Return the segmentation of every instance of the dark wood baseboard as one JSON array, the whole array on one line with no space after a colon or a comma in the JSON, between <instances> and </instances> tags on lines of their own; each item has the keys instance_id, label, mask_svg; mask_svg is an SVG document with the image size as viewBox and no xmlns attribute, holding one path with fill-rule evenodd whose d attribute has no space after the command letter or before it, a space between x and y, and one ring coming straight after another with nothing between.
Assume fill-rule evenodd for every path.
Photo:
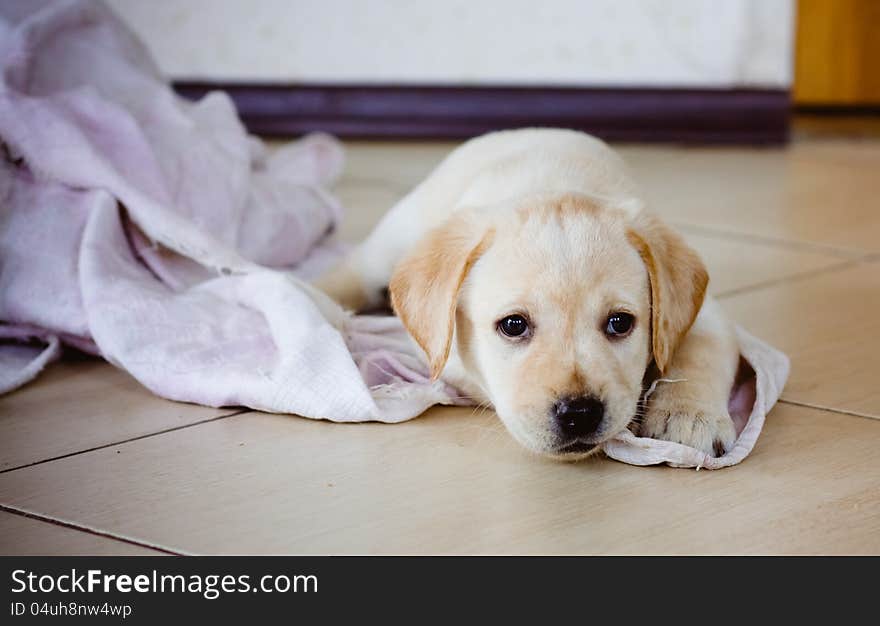
<instances>
[{"instance_id":1,"label":"dark wood baseboard","mask_svg":"<svg viewBox=\"0 0 880 626\"><path fill-rule=\"evenodd\" d=\"M809 115L820 115L832 117L867 116L880 116L880 103L866 103L862 104L797 104L794 108L794 113Z\"/></svg>"},{"instance_id":2,"label":"dark wood baseboard","mask_svg":"<svg viewBox=\"0 0 880 626\"><path fill-rule=\"evenodd\" d=\"M179 93L194 100L213 90L224 90L232 97L247 128L254 133L267 136L296 135L312 131L324 131L344 137L412 139L469 137L493 130L526 126L549 126L579 129L612 141L762 144L783 144L789 136L790 96L787 90L755 89L714 90L704 89L508 87L480 87L293 84L289 85L228 83L179 82L175 86Z\"/></svg>"}]
</instances>

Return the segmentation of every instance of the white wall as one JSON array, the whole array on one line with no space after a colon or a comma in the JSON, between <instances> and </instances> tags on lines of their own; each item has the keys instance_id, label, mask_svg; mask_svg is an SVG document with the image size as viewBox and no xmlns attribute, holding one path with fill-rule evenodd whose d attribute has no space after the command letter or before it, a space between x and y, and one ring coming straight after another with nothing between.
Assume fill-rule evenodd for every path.
<instances>
[{"instance_id":1,"label":"white wall","mask_svg":"<svg viewBox=\"0 0 880 626\"><path fill-rule=\"evenodd\" d=\"M760 86L789 87L792 73L793 0L179 0L106 0L145 39L164 71L172 78L346 83L543 84L588 86L623 85L714 87Z\"/></svg>"}]
</instances>

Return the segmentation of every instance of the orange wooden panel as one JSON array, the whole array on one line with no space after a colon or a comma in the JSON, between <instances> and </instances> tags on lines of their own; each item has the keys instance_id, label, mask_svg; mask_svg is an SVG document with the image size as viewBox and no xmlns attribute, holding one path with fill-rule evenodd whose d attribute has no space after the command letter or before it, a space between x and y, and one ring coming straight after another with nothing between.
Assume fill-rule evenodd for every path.
<instances>
[{"instance_id":1,"label":"orange wooden panel","mask_svg":"<svg viewBox=\"0 0 880 626\"><path fill-rule=\"evenodd\" d=\"M862 105L880 104L880 0L798 0L794 99L799 104Z\"/></svg>"}]
</instances>

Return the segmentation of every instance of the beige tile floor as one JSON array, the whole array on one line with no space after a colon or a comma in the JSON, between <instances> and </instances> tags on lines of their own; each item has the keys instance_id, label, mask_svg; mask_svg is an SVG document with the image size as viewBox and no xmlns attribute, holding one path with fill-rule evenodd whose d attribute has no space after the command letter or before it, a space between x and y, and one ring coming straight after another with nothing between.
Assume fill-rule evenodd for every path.
<instances>
[{"instance_id":1,"label":"beige tile floor","mask_svg":"<svg viewBox=\"0 0 880 626\"><path fill-rule=\"evenodd\" d=\"M36 383L0 399L0 554L316 553L880 553L880 258L880 141L876 134L824 133L811 128L786 149L620 146L652 205L681 229L711 267L712 290L736 321L791 354L792 376L752 455L740 466L718 472L632 467L602 458L568 466L533 458L511 441L492 413L444 407L403 425L340 425L248 411L208 409L156 399L125 374L103 363L86 360L57 365ZM351 209L341 236L352 241L362 236L389 205L429 171L453 143L351 143L347 172L336 191Z\"/></svg>"}]
</instances>

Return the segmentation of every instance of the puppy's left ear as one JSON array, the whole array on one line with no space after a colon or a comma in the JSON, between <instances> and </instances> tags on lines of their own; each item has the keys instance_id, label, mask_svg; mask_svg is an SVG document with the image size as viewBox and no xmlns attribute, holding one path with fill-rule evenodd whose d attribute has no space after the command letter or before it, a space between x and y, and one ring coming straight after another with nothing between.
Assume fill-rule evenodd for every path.
<instances>
[{"instance_id":1,"label":"puppy's left ear","mask_svg":"<svg viewBox=\"0 0 880 626\"><path fill-rule=\"evenodd\" d=\"M654 360L661 373L665 372L679 344L692 325L702 306L708 282L708 274L698 254L686 244L683 238L650 213L643 210L633 216L628 238L643 259L649 275L651 294L651 313L652 345Z\"/></svg>"},{"instance_id":2,"label":"puppy's left ear","mask_svg":"<svg viewBox=\"0 0 880 626\"><path fill-rule=\"evenodd\" d=\"M427 233L415 246L412 252L397 265L390 281L389 288L393 309L427 356L432 378L438 378L444 367L449 355L454 329L455 314L459 291L471 267L490 244L493 232L488 229L485 221L468 210L458 210L442 225Z\"/></svg>"}]
</instances>

